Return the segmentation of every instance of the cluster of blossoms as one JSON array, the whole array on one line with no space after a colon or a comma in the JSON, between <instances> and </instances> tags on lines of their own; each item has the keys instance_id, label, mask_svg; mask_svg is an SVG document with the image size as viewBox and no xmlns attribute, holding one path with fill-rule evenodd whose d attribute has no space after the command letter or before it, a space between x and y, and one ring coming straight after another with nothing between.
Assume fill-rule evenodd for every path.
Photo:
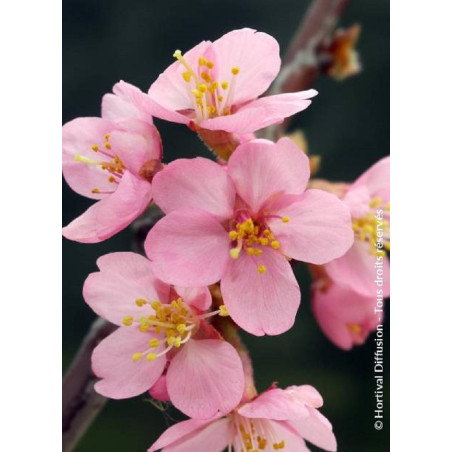
<instances>
[{"instance_id":1,"label":"cluster of blossoms","mask_svg":"<svg viewBox=\"0 0 452 452\"><path fill-rule=\"evenodd\" d=\"M284 390L273 386L259 396L254 386L249 359L237 335L238 327L256 336L282 334L293 326L302 296L291 266L294 260L308 263L314 274L313 309L323 331L335 343L344 349L363 342L376 325L373 320L375 260L388 267L386 252L389 248L389 159L383 159L351 185L344 185L340 196L310 184L310 160L290 138L284 137L275 142L256 138L253 132L277 123L309 106L315 90L261 97L280 70L279 46L271 36L249 29L232 31L214 42L204 41L184 54L178 50L173 54L177 60L161 74L146 93L122 81L103 97L101 118L78 118L63 126L63 174L71 189L98 202L62 230L66 238L87 244L103 241L129 225L154 202L165 214L149 231L144 244L146 257L130 252L110 253L98 259L98 271L88 276L83 289L84 300L100 316L119 327L95 348L92 358L92 368L99 380L94 388L104 396L117 399L132 397L148 391L153 398L170 402L191 419L170 427L148 451L183 452L205 450L209 452L234 451L308 451L305 440L331 452L337 449L330 422L318 412L324 401L312 386L292 386ZM203 158L181 159L162 164L162 142L151 118L156 117L183 124L194 130L217 157L216 161ZM385 281L381 297L390 295Z\"/></svg>"}]
</instances>

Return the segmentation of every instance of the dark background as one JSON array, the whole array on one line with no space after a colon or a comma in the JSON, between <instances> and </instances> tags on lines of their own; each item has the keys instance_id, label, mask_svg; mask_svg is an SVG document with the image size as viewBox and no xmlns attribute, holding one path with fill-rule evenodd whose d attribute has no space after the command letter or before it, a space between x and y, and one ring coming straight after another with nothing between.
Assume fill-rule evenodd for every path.
<instances>
[{"instance_id":1,"label":"dark background","mask_svg":"<svg viewBox=\"0 0 452 452\"><path fill-rule=\"evenodd\" d=\"M178 47L184 52L203 39L215 40L227 31L247 26L269 33L278 40L283 53L309 3L304 0L263 1L259 0L191 1L171 0L63 0L63 122L79 116L99 116L101 95L110 91L113 84L122 78L146 91L159 74L173 61L172 54ZM332 421L340 452L389 452L389 315L385 325L385 417L383 431L375 431L373 425L374 394L373 361L374 344L372 338L363 346L348 352L340 351L326 339L312 317L309 300L309 275L301 264L296 271L302 290L302 303L295 327L281 336L259 338L243 335L254 360L258 390L263 390L276 380L283 387L294 384L312 384L322 393L325 402L322 412ZM363 28L358 46L364 70L362 74L339 83L327 78L319 79L314 86L319 92L310 108L295 118L291 128L302 127L307 136L311 152L322 156L322 165L318 176L334 180L352 181L377 160L389 153L389 0L353 0L341 22L344 27L359 22ZM163 415L142 396L131 400L110 401L78 446L77 452L145 451L164 429L171 417L182 418L173 411ZM130 250L131 230L126 230L102 244L85 245L63 240L63 367L67 367L95 315L82 301L81 291L84 279L95 267L96 258L108 252ZM164 160L168 162L179 157L210 156L193 133L183 126L157 121L164 143ZM63 183L63 224L67 223L85 210L91 202L74 193Z\"/></svg>"}]
</instances>

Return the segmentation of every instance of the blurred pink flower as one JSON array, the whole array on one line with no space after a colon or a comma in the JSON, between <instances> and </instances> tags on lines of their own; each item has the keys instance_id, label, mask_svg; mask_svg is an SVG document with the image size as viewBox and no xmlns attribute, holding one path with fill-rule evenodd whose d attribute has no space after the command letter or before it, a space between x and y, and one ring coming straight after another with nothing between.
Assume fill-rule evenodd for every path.
<instances>
[{"instance_id":1,"label":"blurred pink flower","mask_svg":"<svg viewBox=\"0 0 452 452\"><path fill-rule=\"evenodd\" d=\"M320 327L326 336L337 346L345 350L349 350L355 345L362 345L366 340L370 333L376 329L378 324L383 322L383 314L375 312L376 304L376 290L372 296L364 296L340 285L333 282L323 287L314 284L312 292L312 305L314 314Z\"/></svg>"},{"instance_id":2,"label":"blurred pink flower","mask_svg":"<svg viewBox=\"0 0 452 452\"><path fill-rule=\"evenodd\" d=\"M382 276L383 297L389 296L390 290L390 283L389 260L386 254L390 246L389 228L390 216L390 156L380 160L364 173L351 185L343 198L344 203L349 207L352 218L352 223L355 234L354 244L345 255L325 265L325 269L329 277L338 284L367 297L374 297L377 289L376 281L378 269Z\"/></svg>"},{"instance_id":3,"label":"blurred pink flower","mask_svg":"<svg viewBox=\"0 0 452 452\"><path fill-rule=\"evenodd\" d=\"M174 405L188 416L199 419L209 418L219 413L227 413L239 403L244 391L244 376L242 364L237 352L230 344L219 338L218 334L204 319L213 315L227 313L221 309L210 313L203 313L211 306L211 296L207 286L191 289L179 287L172 288L158 280L154 275L149 261L145 257L129 252L107 254L97 260L100 271L89 275L84 286L83 293L85 300L97 314L120 327L95 348L92 358L93 372L102 379L94 385L97 392L107 397L119 399L137 396L159 383L153 390L164 399L167 394ZM160 378L165 371L163 382Z\"/></svg>"},{"instance_id":4,"label":"blurred pink flower","mask_svg":"<svg viewBox=\"0 0 452 452\"><path fill-rule=\"evenodd\" d=\"M320 190L305 190L309 177L309 160L290 139L282 138L276 144L265 140L256 140L239 146L225 167L204 158L181 159L171 163L155 177L153 187L155 201L167 215L152 228L145 242L145 249L152 262L157 276L168 283L186 286L198 286L212 284L220 280L224 302L233 320L246 331L256 335L284 333L292 326L300 303L300 291L289 262L290 258L317 264L323 264L344 254L353 242L349 209L337 197Z\"/></svg>"},{"instance_id":5,"label":"blurred pink flower","mask_svg":"<svg viewBox=\"0 0 452 452\"><path fill-rule=\"evenodd\" d=\"M147 452L154 452L158 450L165 452L197 452L201 451L216 452L222 452L227 446L229 451L241 452L246 451L257 451L268 452L278 450L285 450L291 452L309 452L305 440L327 451L337 451L336 439L333 433L331 423L316 409L323 405L322 397L313 386L293 386L286 389L271 388L250 402L244 404L225 417L218 416L214 419L203 421L191 419L179 423L167 429Z\"/></svg>"},{"instance_id":6,"label":"blurred pink flower","mask_svg":"<svg viewBox=\"0 0 452 452\"><path fill-rule=\"evenodd\" d=\"M117 90L117 94L108 94L104 96L102 104L102 118L91 117L74 119L63 126L63 173L67 183L77 193L98 201L63 229L63 234L66 238L80 242L91 243L103 241L126 227L144 211L151 201L151 183L154 173L161 169L162 146L159 134L149 115L138 110L132 103L127 94Z\"/></svg>"},{"instance_id":7,"label":"blurred pink flower","mask_svg":"<svg viewBox=\"0 0 452 452\"><path fill-rule=\"evenodd\" d=\"M256 99L267 90L279 71L281 63L278 42L268 34L246 28L229 32L214 42L204 41L194 47L183 55L179 49L173 55L178 60L169 66L151 86L147 96L139 100L153 116L170 121L188 125L195 130L203 129L224 131L241 135L281 122L285 118L303 110L311 104L310 99L318 93L312 89L307 91L281 94Z\"/></svg>"}]
</instances>

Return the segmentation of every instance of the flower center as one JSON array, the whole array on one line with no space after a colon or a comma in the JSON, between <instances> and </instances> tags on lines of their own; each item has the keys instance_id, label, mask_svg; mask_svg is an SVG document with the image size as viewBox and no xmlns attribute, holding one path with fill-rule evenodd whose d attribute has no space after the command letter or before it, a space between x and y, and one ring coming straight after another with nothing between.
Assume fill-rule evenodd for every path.
<instances>
[{"instance_id":1,"label":"flower center","mask_svg":"<svg viewBox=\"0 0 452 452\"><path fill-rule=\"evenodd\" d=\"M213 73L214 63L203 56L198 58L198 69L193 69L183 56L180 50L176 50L173 55L183 66L186 70L181 74L183 79L186 83L194 102L194 109L196 117L196 121L199 123L206 119L231 114L231 110L236 82L236 77L241 70L237 67L232 67L231 72L232 80L228 81L216 81Z\"/></svg>"},{"instance_id":2,"label":"flower center","mask_svg":"<svg viewBox=\"0 0 452 452\"><path fill-rule=\"evenodd\" d=\"M108 133L104 135L105 141L103 147L96 144L91 145L91 150L109 159L110 160L96 160L77 154L73 157L75 161L87 164L95 165L99 165L101 169L107 172L109 182L117 185L123 174L126 168L117 155L111 151L111 145L109 141L109 135ZM97 188L91 190L93 194L110 194L114 192L114 190L110 191L102 191Z\"/></svg>"},{"instance_id":3,"label":"flower center","mask_svg":"<svg viewBox=\"0 0 452 452\"><path fill-rule=\"evenodd\" d=\"M229 232L229 237L231 241L235 246L230 249L230 255L233 259L237 259L243 249L251 256L256 257L257 268L259 273L262 274L266 272L266 267L263 265L259 265L257 261L258 256L262 255L266 247L270 247L275 250L280 249L280 244L271 231L265 224L264 222L260 222L251 218L248 218L243 221L235 221L232 226ZM289 221L289 217L281 217L281 220L286 223Z\"/></svg>"},{"instance_id":4,"label":"flower center","mask_svg":"<svg viewBox=\"0 0 452 452\"><path fill-rule=\"evenodd\" d=\"M355 235L359 240L364 242L367 241L370 245L370 253L373 254L381 253L386 254L390 249L389 229L390 223L389 218L390 204L383 206L382 198L378 197L371 200L369 203L370 210L364 217L352 219L352 227L355 233ZM377 247L377 242L382 242L383 246L382 248Z\"/></svg>"},{"instance_id":5,"label":"flower center","mask_svg":"<svg viewBox=\"0 0 452 452\"><path fill-rule=\"evenodd\" d=\"M257 452L260 450L269 450L266 448L271 447L275 450L281 450L285 448L285 443L284 439L279 438L268 419L249 419L237 414L232 414L233 421L236 431L237 445L240 446L239 452Z\"/></svg>"},{"instance_id":6,"label":"flower center","mask_svg":"<svg viewBox=\"0 0 452 452\"><path fill-rule=\"evenodd\" d=\"M202 315L196 315L183 301L180 297L168 304L163 304L159 301L150 302L144 299L139 299L135 300L136 305L143 308L148 307L152 308L153 313L149 315L145 315L135 318L132 316L125 316L123 319L123 325L127 326L138 325L138 330L143 333L151 333L159 335L163 332L167 339L160 339L153 337L148 341L149 349L132 354L132 361L137 361L146 355L147 361L152 361L166 354L173 348L177 348L189 341L199 325L200 320L216 315L228 316L227 308L223 304L218 310ZM153 350L161 345L165 341L167 346L161 353L154 353Z\"/></svg>"}]
</instances>

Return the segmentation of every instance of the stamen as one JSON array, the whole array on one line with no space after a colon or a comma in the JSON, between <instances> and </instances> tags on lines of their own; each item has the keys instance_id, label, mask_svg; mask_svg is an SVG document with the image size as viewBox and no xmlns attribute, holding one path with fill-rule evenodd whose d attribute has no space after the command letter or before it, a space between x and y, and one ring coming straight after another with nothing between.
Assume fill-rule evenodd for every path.
<instances>
[{"instance_id":1,"label":"stamen","mask_svg":"<svg viewBox=\"0 0 452 452\"><path fill-rule=\"evenodd\" d=\"M267 270L266 266L262 265L259 265L258 268L258 272L261 274L265 273Z\"/></svg>"},{"instance_id":2,"label":"stamen","mask_svg":"<svg viewBox=\"0 0 452 452\"><path fill-rule=\"evenodd\" d=\"M239 67L234 67L231 69L231 73L234 75L235 75L239 74L240 70Z\"/></svg>"},{"instance_id":3,"label":"stamen","mask_svg":"<svg viewBox=\"0 0 452 452\"><path fill-rule=\"evenodd\" d=\"M282 218L282 222L284 223L288 223L290 220L291 219L287 216L283 216Z\"/></svg>"}]
</instances>

